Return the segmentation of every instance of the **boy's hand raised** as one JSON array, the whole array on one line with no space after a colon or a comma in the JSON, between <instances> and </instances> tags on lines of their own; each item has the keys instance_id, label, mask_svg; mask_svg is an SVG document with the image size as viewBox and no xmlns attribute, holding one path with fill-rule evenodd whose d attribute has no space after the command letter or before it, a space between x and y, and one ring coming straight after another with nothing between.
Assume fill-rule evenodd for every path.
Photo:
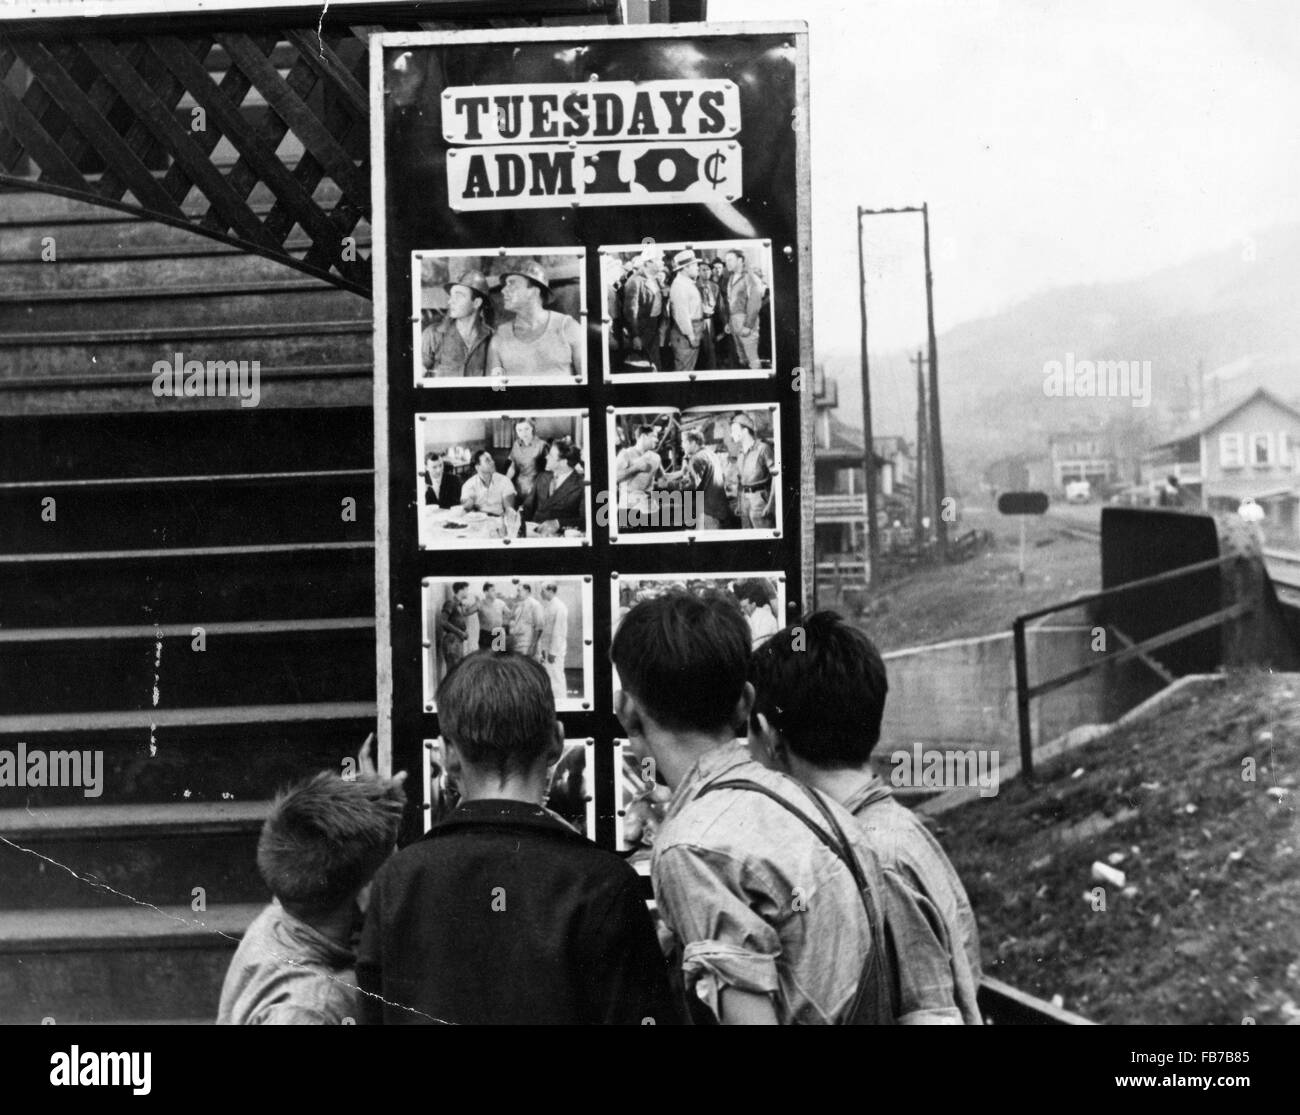
<instances>
[{"instance_id":1,"label":"boy's hand raised","mask_svg":"<svg viewBox=\"0 0 1300 1115\"><path fill-rule=\"evenodd\" d=\"M375 733L371 731L363 742L357 754L358 777L380 780L380 776L372 756L372 747L376 739ZM386 781L395 789L402 787L407 777L407 771L399 771Z\"/></svg>"}]
</instances>

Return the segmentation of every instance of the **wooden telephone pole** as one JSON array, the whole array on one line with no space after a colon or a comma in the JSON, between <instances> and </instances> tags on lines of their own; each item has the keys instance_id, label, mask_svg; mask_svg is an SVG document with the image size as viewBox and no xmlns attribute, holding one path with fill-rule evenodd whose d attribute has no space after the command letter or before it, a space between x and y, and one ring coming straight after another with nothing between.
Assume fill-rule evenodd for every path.
<instances>
[{"instance_id":1,"label":"wooden telephone pole","mask_svg":"<svg viewBox=\"0 0 1300 1115\"><path fill-rule=\"evenodd\" d=\"M861 377L864 454L864 477L866 489L867 542L864 576L866 587L871 588L877 570L879 547L877 516L876 481L869 374L865 263L863 236L863 217L871 211L857 207L857 230L860 296L861 344Z\"/></svg>"},{"instance_id":2,"label":"wooden telephone pole","mask_svg":"<svg viewBox=\"0 0 1300 1115\"><path fill-rule=\"evenodd\" d=\"M929 541L923 523L929 503L926 489L928 446L926 406L926 392L923 354L919 349L912 361L916 367L917 387L917 425L915 479L915 505L914 540L918 542Z\"/></svg>"},{"instance_id":3,"label":"wooden telephone pole","mask_svg":"<svg viewBox=\"0 0 1300 1115\"><path fill-rule=\"evenodd\" d=\"M934 315L933 280L931 262L928 202L921 206L924 228L924 250L930 383L929 412L929 437L931 461L931 476L934 495L932 521L935 527L940 557L946 559L948 554L948 533L943 504L946 496L946 482L940 416L937 345Z\"/></svg>"}]
</instances>

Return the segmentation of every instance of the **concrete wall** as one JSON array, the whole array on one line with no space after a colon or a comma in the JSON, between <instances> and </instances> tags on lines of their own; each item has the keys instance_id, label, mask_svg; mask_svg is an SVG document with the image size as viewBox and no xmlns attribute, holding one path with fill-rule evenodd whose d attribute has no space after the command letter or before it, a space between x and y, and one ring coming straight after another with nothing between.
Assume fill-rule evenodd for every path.
<instances>
[{"instance_id":1,"label":"concrete wall","mask_svg":"<svg viewBox=\"0 0 1300 1115\"><path fill-rule=\"evenodd\" d=\"M891 751L908 749L915 740L937 748L963 746L999 749L1002 762L1019 757L1013 642L1010 632L885 654L890 688L880 742L875 753L878 768L887 769ZM1081 724L1110 722L1162 687L1162 683L1144 664L1126 663L1093 674L1031 702L1034 745L1048 741ZM1065 673L1095 658L1091 627L1038 627L1027 631L1030 684ZM1107 642L1106 651L1120 649L1112 638Z\"/></svg>"}]
</instances>

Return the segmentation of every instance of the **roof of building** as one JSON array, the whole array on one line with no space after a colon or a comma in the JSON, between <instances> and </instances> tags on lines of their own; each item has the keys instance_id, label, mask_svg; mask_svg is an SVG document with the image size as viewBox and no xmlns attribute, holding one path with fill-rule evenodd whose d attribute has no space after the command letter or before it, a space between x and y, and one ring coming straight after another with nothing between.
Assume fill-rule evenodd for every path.
<instances>
[{"instance_id":1,"label":"roof of building","mask_svg":"<svg viewBox=\"0 0 1300 1115\"><path fill-rule=\"evenodd\" d=\"M1252 402L1262 399L1285 411L1300 422L1300 410L1284 401L1266 388L1260 387L1248 394L1231 401L1217 408L1204 419L1179 431L1173 436L1152 447L1156 449L1172 446L1192 438L1198 438L1222 424L1239 411Z\"/></svg>"}]
</instances>

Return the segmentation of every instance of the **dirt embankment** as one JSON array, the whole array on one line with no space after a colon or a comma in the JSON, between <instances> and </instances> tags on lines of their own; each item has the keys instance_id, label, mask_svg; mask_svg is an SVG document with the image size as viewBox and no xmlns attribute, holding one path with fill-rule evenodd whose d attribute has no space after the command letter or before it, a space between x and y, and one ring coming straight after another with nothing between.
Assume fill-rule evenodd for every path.
<instances>
[{"instance_id":1,"label":"dirt embankment","mask_svg":"<svg viewBox=\"0 0 1300 1115\"><path fill-rule=\"evenodd\" d=\"M972 802L936 818L936 831L965 883L978 918L987 973L1043 998L1062 995L1066 1007L1102 1023L1300 1023L1300 675L1245 673L1173 696L1150 716L1042 767L1036 787L1017 779L1003 786L998 796ZM1124 874L1123 886L1092 878L1097 861Z\"/></svg>"}]
</instances>

